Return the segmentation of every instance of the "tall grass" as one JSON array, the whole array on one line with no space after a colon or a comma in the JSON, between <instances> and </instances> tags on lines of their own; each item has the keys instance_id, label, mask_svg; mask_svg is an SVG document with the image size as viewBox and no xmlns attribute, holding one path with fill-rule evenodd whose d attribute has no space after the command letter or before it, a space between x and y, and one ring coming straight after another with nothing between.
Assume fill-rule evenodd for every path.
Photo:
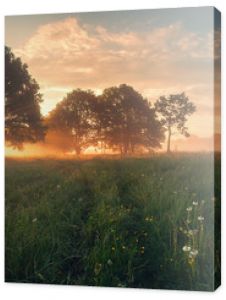
<instances>
[{"instance_id":1,"label":"tall grass","mask_svg":"<svg viewBox=\"0 0 226 300\"><path fill-rule=\"evenodd\" d=\"M148 158L133 158L121 160L94 159L89 161L38 160L32 161L6 160L6 281L63 284L151 288L209 290L214 289L214 249L214 207L219 200L214 193L213 158L210 154L191 155L163 156ZM192 214L188 225L188 207L192 207ZM192 261L190 252L195 250L196 255ZM193 230L196 235L191 238L189 230ZM202 221L197 220L201 215Z\"/></svg>"}]
</instances>

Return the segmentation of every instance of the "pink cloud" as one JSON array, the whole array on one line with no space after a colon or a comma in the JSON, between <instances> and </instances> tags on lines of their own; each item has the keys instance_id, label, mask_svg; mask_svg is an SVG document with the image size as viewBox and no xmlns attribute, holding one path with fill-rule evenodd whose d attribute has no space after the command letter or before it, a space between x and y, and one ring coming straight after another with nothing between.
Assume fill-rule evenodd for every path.
<instances>
[{"instance_id":1,"label":"pink cloud","mask_svg":"<svg viewBox=\"0 0 226 300\"><path fill-rule=\"evenodd\" d=\"M41 87L41 91L44 95L43 112L46 113L53 108L66 92L74 88L89 88L100 91L106 87L123 83L127 83L132 85L152 101L162 94L176 93L184 91L197 106L197 113L190 118L189 128L197 135L203 136L212 135L211 122L206 122L213 113L213 99L212 90L213 84L211 75L213 54L212 48L213 36L212 32L206 35L186 31L180 22L168 26L156 28L146 32L113 32L102 26L90 29L86 24L82 24L75 18L71 17L60 21L47 24L39 27L35 33L28 39L20 49L13 49L29 66L29 70L39 83Z\"/></svg>"}]
</instances>

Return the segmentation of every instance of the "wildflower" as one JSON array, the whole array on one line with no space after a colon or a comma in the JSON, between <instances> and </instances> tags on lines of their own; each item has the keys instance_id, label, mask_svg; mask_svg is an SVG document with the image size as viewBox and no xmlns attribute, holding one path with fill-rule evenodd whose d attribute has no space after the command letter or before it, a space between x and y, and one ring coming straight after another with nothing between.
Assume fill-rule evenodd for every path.
<instances>
[{"instance_id":1,"label":"wildflower","mask_svg":"<svg viewBox=\"0 0 226 300\"><path fill-rule=\"evenodd\" d=\"M107 263L110 267L113 263L111 259L108 259Z\"/></svg>"},{"instance_id":2,"label":"wildflower","mask_svg":"<svg viewBox=\"0 0 226 300\"><path fill-rule=\"evenodd\" d=\"M198 204L198 201L193 201L192 205L193 204L195 206L199 205Z\"/></svg>"},{"instance_id":3,"label":"wildflower","mask_svg":"<svg viewBox=\"0 0 226 300\"><path fill-rule=\"evenodd\" d=\"M140 249L141 254L144 254L144 248L143 245Z\"/></svg>"},{"instance_id":4,"label":"wildflower","mask_svg":"<svg viewBox=\"0 0 226 300\"><path fill-rule=\"evenodd\" d=\"M193 236L193 232L194 234L193 230L189 230L188 233L189 236Z\"/></svg>"},{"instance_id":5,"label":"wildflower","mask_svg":"<svg viewBox=\"0 0 226 300\"><path fill-rule=\"evenodd\" d=\"M154 221L153 220L153 217L147 217L146 216L145 221L150 222Z\"/></svg>"},{"instance_id":6,"label":"wildflower","mask_svg":"<svg viewBox=\"0 0 226 300\"><path fill-rule=\"evenodd\" d=\"M182 231L183 231L183 229L180 225L179 230Z\"/></svg>"},{"instance_id":7,"label":"wildflower","mask_svg":"<svg viewBox=\"0 0 226 300\"><path fill-rule=\"evenodd\" d=\"M201 221L201 223L204 219L204 217L202 216L198 216L197 220L198 218L198 221Z\"/></svg>"},{"instance_id":8,"label":"wildflower","mask_svg":"<svg viewBox=\"0 0 226 300\"><path fill-rule=\"evenodd\" d=\"M37 222L37 218L35 218L31 221L34 223Z\"/></svg>"},{"instance_id":9,"label":"wildflower","mask_svg":"<svg viewBox=\"0 0 226 300\"><path fill-rule=\"evenodd\" d=\"M115 251L115 247L110 248L113 250L111 251Z\"/></svg>"},{"instance_id":10,"label":"wildflower","mask_svg":"<svg viewBox=\"0 0 226 300\"><path fill-rule=\"evenodd\" d=\"M146 175L142 174L141 173L141 177L144 177Z\"/></svg>"},{"instance_id":11,"label":"wildflower","mask_svg":"<svg viewBox=\"0 0 226 300\"><path fill-rule=\"evenodd\" d=\"M148 235L146 231L144 234L144 236L147 236Z\"/></svg>"},{"instance_id":12,"label":"wildflower","mask_svg":"<svg viewBox=\"0 0 226 300\"><path fill-rule=\"evenodd\" d=\"M82 196L81 198L80 196L78 199L79 202L82 202L83 200Z\"/></svg>"},{"instance_id":13,"label":"wildflower","mask_svg":"<svg viewBox=\"0 0 226 300\"><path fill-rule=\"evenodd\" d=\"M191 247L186 245L185 246L184 245L182 249L184 252L188 252L191 251Z\"/></svg>"},{"instance_id":14,"label":"wildflower","mask_svg":"<svg viewBox=\"0 0 226 300\"><path fill-rule=\"evenodd\" d=\"M195 250L191 250L189 254L189 257L192 258L197 256L198 254L198 250L194 249Z\"/></svg>"},{"instance_id":15,"label":"wildflower","mask_svg":"<svg viewBox=\"0 0 226 300\"><path fill-rule=\"evenodd\" d=\"M61 187L58 183L57 188L58 189L62 188Z\"/></svg>"},{"instance_id":16,"label":"wildflower","mask_svg":"<svg viewBox=\"0 0 226 300\"><path fill-rule=\"evenodd\" d=\"M192 206L188 207L185 209L189 212L193 211L192 210L192 207L190 207Z\"/></svg>"},{"instance_id":17,"label":"wildflower","mask_svg":"<svg viewBox=\"0 0 226 300\"><path fill-rule=\"evenodd\" d=\"M172 192L175 194L177 194L177 191Z\"/></svg>"},{"instance_id":18,"label":"wildflower","mask_svg":"<svg viewBox=\"0 0 226 300\"><path fill-rule=\"evenodd\" d=\"M124 250L127 248L123 245L122 248Z\"/></svg>"}]
</instances>

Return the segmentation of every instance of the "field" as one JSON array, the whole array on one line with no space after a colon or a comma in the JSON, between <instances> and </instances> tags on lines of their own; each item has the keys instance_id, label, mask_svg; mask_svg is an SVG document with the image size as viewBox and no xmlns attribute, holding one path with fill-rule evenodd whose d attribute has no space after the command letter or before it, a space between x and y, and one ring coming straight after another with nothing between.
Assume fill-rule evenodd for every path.
<instances>
[{"instance_id":1,"label":"field","mask_svg":"<svg viewBox=\"0 0 226 300\"><path fill-rule=\"evenodd\" d=\"M217 217L217 229L220 221L219 211L220 207L220 190L216 187L214 197L214 179L219 182L220 178L220 160L216 159L216 177L212 176L213 158L211 154L180 154L169 156L158 155L150 158L104 159L95 159L83 161L75 160L20 160L6 159L6 254L6 282L17 282L127 287L178 289L213 290L215 284L213 280L214 268L214 236L213 227L215 206ZM219 259L217 253L215 269L219 269ZM216 242L219 247L219 233L216 234Z\"/></svg>"}]
</instances>

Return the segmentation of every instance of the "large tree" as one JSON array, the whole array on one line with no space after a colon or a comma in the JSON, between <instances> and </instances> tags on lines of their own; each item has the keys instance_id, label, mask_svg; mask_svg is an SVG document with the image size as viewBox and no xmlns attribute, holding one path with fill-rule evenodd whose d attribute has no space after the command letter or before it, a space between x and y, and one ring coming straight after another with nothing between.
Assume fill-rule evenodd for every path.
<instances>
[{"instance_id":1,"label":"large tree","mask_svg":"<svg viewBox=\"0 0 226 300\"><path fill-rule=\"evenodd\" d=\"M49 129L64 135L67 140L70 141L68 144L64 145L64 149L66 149L69 151L75 151L78 156L85 148L91 145L95 145L95 123L94 106L96 101L96 97L92 91L90 90L85 91L80 89L77 89L68 94L61 102L57 104L56 108L50 112L46 120Z\"/></svg>"},{"instance_id":2,"label":"large tree","mask_svg":"<svg viewBox=\"0 0 226 300\"><path fill-rule=\"evenodd\" d=\"M104 90L103 94L99 97L99 101L101 109L99 109L99 118L101 126L101 134L103 141L111 148L115 148L120 150L122 154L126 155L128 153L134 153L136 149L143 147L147 149L161 147L160 143L163 138L163 134L160 122L157 120L154 109L150 107L150 105L147 100L143 98L141 94L136 91L130 86L123 84L118 87L112 87Z\"/></svg>"},{"instance_id":3,"label":"large tree","mask_svg":"<svg viewBox=\"0 0 226 300\"><path fill-rule=\"evenodd\" d=\"M9 47L5 47L5 137L7 146L12 146L16 148L22 148L24 142L32 143L44 139L45 129L42 122L42 117L40 111L40 104L42 101L42 97L39 91L39 86L33 77L32 78L28 71L28 66L20 61L22 60L14 55Z\"/></svg>"},{"instance_id":4,"label":"large tree","mask_svg":"<svg viewBox=\"0 0 226 300\"><path fill-rule=\"evenodd\" d=\"M160 114L161 118L161 122L163 126L164 126L168 133L167 146L167 153L170 153L171 136L174 134L173 129L174 127L180 133L186 137L189 137L188 129L185 125L187 121L187 117L193 113L196 109L195 105L193 104L185 94L184 92L180 94L174 94L167 96L162 96L156 101L155 106L156 112Z\"/></svg>"}]
</instances>

